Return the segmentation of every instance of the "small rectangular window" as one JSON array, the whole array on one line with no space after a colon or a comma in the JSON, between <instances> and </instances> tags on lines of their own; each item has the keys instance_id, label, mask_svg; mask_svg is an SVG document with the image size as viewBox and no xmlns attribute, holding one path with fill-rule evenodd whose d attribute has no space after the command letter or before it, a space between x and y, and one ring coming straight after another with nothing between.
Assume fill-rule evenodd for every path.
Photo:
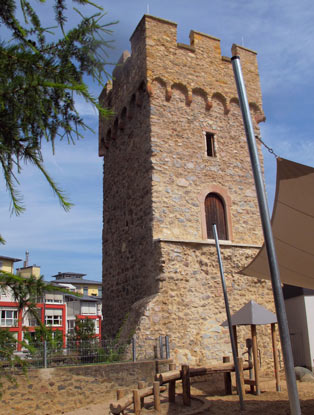
<instances>
[{"instance_id":1,"label":"small rectangular window","mask_svg":"<svg viewBox=\"0 0 314 415\"><path fill-rule=\"evenodd\" d=\"M215 145L214 134L212 133L206 132L206 152L208 157L214 157L216 156L215 151Z\"/></svg>"},{"instance_id":2,"label":"small rectangular window","mask_svg":"<svg viewBox=\"0 0 314 415\"><path fill-rule=\"evenodd\" d=\"M1 310L0 321L0 326L10 327L17 326L18 320L18 311L13 309L3 309L5 310Z\"/></svg>"}]
</instances>

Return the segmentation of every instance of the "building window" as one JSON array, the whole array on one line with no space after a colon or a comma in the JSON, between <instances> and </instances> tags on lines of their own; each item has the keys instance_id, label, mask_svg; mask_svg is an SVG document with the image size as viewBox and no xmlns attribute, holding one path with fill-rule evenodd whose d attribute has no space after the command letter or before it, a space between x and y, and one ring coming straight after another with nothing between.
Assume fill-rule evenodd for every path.
<instances>
[{"instance_id":1,"label":"building window","mask_svg":"<svg viewBox=\"0 0 314 415\"><path fill-rule=\"evenodd\" d=\"M68 333L72 333L74 332L75 324L75 320L68 320Z\"/></svg>"},{"instance_id":2,"label":"building window","mask_svg":"<svg viewBox=\"0 0 314 415\"><path fill-rule=\"evenodd\" d=\"M102 297L102 287L99 287L98 290L98 297Z\"/></svg>"},{"instance_id":3,"label":"building window","mask_svg":"<svg viewBox=\"0 0 314 415\"><path fill-rule=\"evenodd\" d=\"M37 320L34 314L29 312L27 313L28 319L28 326L32 327L39 326L39 321L41 321L41 308L36 308L35 313L37 313L37 315L38 319Z\"/></svg>"},{"instance_id":4,"label":"building window","mask_svg":"<svg viewBox=\"0 0 314 415\"><path fill-rule=\"evenodd\" d=\"M215 145L215 141L214 134L212 133L206 132L206 153L208 157L216 157Z\"/></svg>"},{"instance_id":5,"label":"building window","mask_svg":"<svg viewBox=\"0 0 314 415\"><path fill-rule=\"evenodd\" d=\"M62 310L56 309L48 309L47 311L46 309L45 319L45 323L46 325L55 326L61 326L62 324Z\"/></svg>"},{"instance_id":6,"label":"building window","mask_svg":"<svg viewBox=\"0 0 314 415\"><path fill-rule=\"evenodd\" d=\"M16 310L8 310L10 309L3 310L2 308L0 316L0 326L10 327L17 326L18 318L18 311Z\"/></svg>"},{"instance_id":7,"label":"building window","mask_svg":"<svg viewBox=\"0 0 314 415\"><path fill-rule=\"evenodd\" d=\"M214 193L209 193L205 199L205 213L206 217L207 239L214 239L213 231L212 228L213 224L216 224L218 236L219 240L227 240L228 236L226 218L224 202L222 198L218 194Z\"/></svg>"},{"instance_id":8,"label":"building window","mask_svg":"<svg viewBox=\"0 0 314 415\"><path fill-rule=\"evenodd\" d=\"M58 294L46 293L45 296L45 302L48 303L62 304L63 302L63 296L62 294Z\"/></svg>"},{"instance_id":9,"label":"building window","mask_svg":"<svg viewBox=\"0 0 314 415\"><path fill-rule=\"evenodd\" d=\"M88 287L83 287L83 293L84 295L88 295Z\"/></svg>"},{"instance_id":10,"label":"building window","mask_svg":"<svg viewBox=\"0 0 314 415\"><path fill-rule=\"evenodd\" d=\"M55 316L49 315L47 316L46 317L46 325L55 326L61 326L62 324L62 316L54 315Z\"/></svg>"},{"instance_id":11,"label":"building window","mask_svg":"<svg viewBox=\"0 0 314 415\"><path fill-rule=\"evenodd\" d=\"M88 315L94 315L98 314L95 312L97 311L96 304L95 302L82 302L81 309L81 314Z\"/></svg>"},{"instance_id":12,"label":"building window","mask_svg":"<svg viewBox=\"0 0 314 415\"><path fill-rule=\"evenodd\" d=\"M60 303L62 304L63 303L62 299L46 299L46 301L44 302L49 303L53 303L58 304L56 303L60 304Z\"/></svg>"}]
</instances>

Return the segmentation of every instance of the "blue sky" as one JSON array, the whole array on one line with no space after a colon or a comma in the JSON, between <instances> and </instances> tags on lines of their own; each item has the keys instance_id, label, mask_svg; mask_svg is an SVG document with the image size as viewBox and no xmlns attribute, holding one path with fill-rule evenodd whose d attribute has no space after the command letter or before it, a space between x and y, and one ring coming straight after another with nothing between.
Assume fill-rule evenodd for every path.
<instances>
[{"instance_id":1,"label":"blue sky","mask_svg":"<svg viewBox=\"0 0 314 415\"><path fill-rule=\"evenodd\" d=\"M189 43L189 31L193 29L221 38L222 55L231 56L231 45L236 43L257 51L263 97L263 106L267 121L260 125L263 139L280 156L297 162L314 166L313 118L314 114L314 24L314 6L312 0L211 0L149 0L117 0L113 2L103 1L99 2L108 13L104 21L120 21L113 28L113 49L108 50L108 62L117 62L123 50L130 50L129 39L141 17L146 13L178 23L178 42ZM24 258L25 249L30 251L30 263L40 265L46 280L59 271L87 273L87 278L101 280L102 186L102 159L98 158L97 113L83 102L78 101L78 109L87 122L94 128L95 134L86 131L84 139L71 146L62 142L56 144L56 155L52 155L49 146L44 150L46 167L52 176L67 194L75 205L68 214L64 212L42 177L30 166L26 166L20 178L22 192L27 211L19 217L10 216L9 199L2 180L0 180L0 232L7 241L6 246L0 246L0 255ZM271 205L273 199L275 184L275 158L264 151L266 185ZM89 84L96 97L101 93L100 87ZM45 7L36 3L40 8L40 14L46 17ZM112 64L107 69L111 72Z\"/></svg>"}]
</instances>

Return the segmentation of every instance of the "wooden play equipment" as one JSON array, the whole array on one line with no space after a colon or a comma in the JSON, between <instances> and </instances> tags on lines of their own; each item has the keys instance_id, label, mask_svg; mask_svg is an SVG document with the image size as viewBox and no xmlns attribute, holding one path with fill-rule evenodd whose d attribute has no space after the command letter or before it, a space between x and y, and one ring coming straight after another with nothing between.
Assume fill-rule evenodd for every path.
<instances>
[{"instance_id":1,"label":"wooden play equipment","mask_svg":"<svg viewBox=\"0 0 314 415\"><path fill-rule=\"evenodd\" d=\"M280 392L279 364L277 342L276 326L277 320L276 315L253 301L250 301L231 317L234 336L236 344L237 353L238 355L237 326L244 325L251 325L252 352L253 356L254 379L244 379L244 384L250 385L251 392L256 393L256 395L260 395L260 382L259 365L256 328L257 325L271 324L271 333L275 375L276 383L276 390ZM227 326L227 321L224 321L221 326Z\"/></svg>"},{"instance_id":2,"label":"wooden play equipment","mask_svg":"<svg viewBox=\"0 0 314 415\"><path fill-rule=\"evenodd\" d=\"M174 403L176 398L176 381L182 381L182 393L183 403L186 407L191 405L191 397L190 378L198 376L198 377L216 373L225 373L225 387L226 393L230 394L232 389L231 380L231 373L235 371L235 365L229 362L205 367L200 367L194 368L187 365L182 365L181 370L176 369L176 365L172 363L169 366L169 371L156 374L155 381L152 386L145 387L144 382L138 382L138 388L133 390L130 394L127 390L117 389L117 402L111 403L110 408L111 413L117 415L122 413L129 406L134 405L134 414L139 415L144 405L144 397L153 396L155 411L160 412L160 393L168 390L168 398L169 402ZM249 370L253 367L250 362L243 363L243 358L238 358L238 363L240 368L242 388L244 391L244 370Z\"/></svg>"}]
</instances>

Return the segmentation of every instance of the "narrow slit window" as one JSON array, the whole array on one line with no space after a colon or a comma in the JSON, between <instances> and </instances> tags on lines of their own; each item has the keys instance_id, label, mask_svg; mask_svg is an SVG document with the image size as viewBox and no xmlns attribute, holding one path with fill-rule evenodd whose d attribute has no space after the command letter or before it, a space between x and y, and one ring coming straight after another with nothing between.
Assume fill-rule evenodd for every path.
<instances>
[{"instance_id":1,"label":"narrow slit window","mask_svg":"<svg viewBox=\"0 0 314 415\"><path fill-rule=\"evenodd\" d=\"M208 157L214 157L216 156L215 151L215 141L214 134L212 133L206 132L206 153Z\"/></svg>"}]
</instances>

